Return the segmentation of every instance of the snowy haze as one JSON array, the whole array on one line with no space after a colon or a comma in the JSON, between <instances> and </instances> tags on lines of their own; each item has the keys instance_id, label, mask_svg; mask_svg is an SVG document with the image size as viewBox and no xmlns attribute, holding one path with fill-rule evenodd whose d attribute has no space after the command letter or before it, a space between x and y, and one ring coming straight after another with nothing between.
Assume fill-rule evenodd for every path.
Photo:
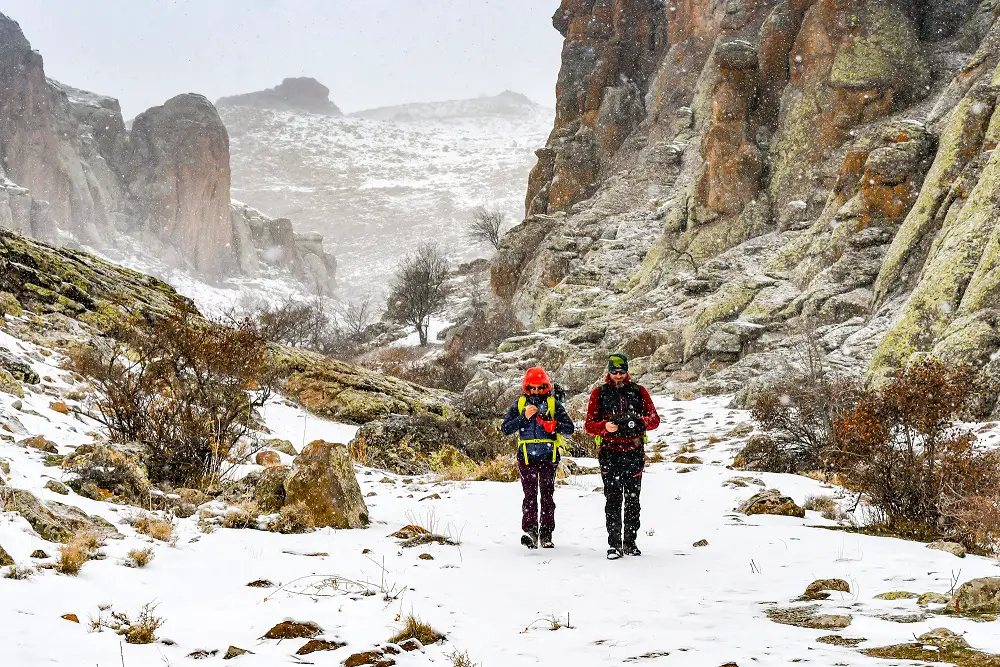
<instances>
[{"instance_id":1,"label":"snowy haze","mask_svg":"<svg viewBox=\"0 0 1000 667\"><path fill-rule=\"evenodd\" d=\"M312 76L331 88L331 99L346 112L411 102L468 98L512 89L547 107L554 106L554 85L559 66L561 36L552 28L550 17L559 4L554 0L298 0L289 3L276 0L148 0L133 3L116 0L2 0L0 10L18 21L35 49L43 53L47 75L74 86L118 97L126 119L183 92L198 92L211 99L268 88L291 76Z\"/></svg>"}]
</instances>

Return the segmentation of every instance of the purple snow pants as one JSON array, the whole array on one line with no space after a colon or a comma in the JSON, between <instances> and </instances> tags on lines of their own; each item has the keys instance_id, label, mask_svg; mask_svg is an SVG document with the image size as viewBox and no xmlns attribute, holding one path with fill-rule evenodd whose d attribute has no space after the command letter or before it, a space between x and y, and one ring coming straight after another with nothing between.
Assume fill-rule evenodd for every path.
<instances>
[{"instance_id":1,"label":"purple snow pants","mask_svg":"<svg viewBox=\"0 0 1000 667\"><path fill-rule=\"evenodd\" d=\"M555 529L555 512L554 491L557 463L543 463L525 464L523 460L518 459L518 466L524 494L524 498L522 506L522 531L530 532L546 531L550 533ZM538 496L541 495L541 513L539 517Z\"/></svg>"}]
</instances>

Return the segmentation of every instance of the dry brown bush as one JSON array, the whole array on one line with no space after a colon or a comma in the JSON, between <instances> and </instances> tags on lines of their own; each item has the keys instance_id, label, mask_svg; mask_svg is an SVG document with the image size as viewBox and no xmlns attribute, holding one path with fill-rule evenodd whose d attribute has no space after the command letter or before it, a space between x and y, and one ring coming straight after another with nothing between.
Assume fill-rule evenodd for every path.
<instances>
[{"instance_id":1,"label":"dry brown bush","mask_svg":"<svg viewBox=\"0 0 1000 667\"><path fill-rule=\"evenodd\" d=\"M132 520L131 525L140 533L151 537L157 540L165 542L169 541L173 535L174 526L170 521L151 516L144 515Z\"/></svg>"},{"instance_id":2,"label":"dry brown bush","mask_svg":"<svg viewBox=\"0 0 1000 667\"><path fill-rule=\"evenodd\" d=\"M512 455L501 455L480 464L475 479L479 481L514 482L519 481L520 477L517 464Z\"/></svg>"},{"instance_id":3,"label":"dry brown bush","mask_svg":"<svg viewBox=\"0 0 1000 667\"><path fill-rule=\"evenodd\" d=\"M140 443L144 446L143 462L153 483L165 482L181 486L193 486L208 483L217 477L235 444L251 434L257 425L255 413L268 399L274 378L266 342L246 319L233 329L209 324L184 311L153 322L137 317L113 329L113 342L76 348L71 354L72 369L88 377L98 390L96 413L116 443Z\"/></svg>"},{"instance_id":4,"label":"dry brown bush","mask_svg":"<svg viewBox=\"0 0 1000 667\"><path fill-rule=\"evenodd\" d=\"M134 549L129 551L126 561L126 565L130 567L143 568L151 562L154 556L154 551L150 548L145 548L143 549Z\"/></svg>"},{"instance_id":5,"label":"dry brown bush","mask_svg":"<svg viewBox=\"0 0 1000 667\"><path fill-rule=\"evenodd\" d=\"M26 580L33 576L36 572L35 567L25 566L16 564L9 567L7 571L3 574L4 578L14 580Z\"/></svg>"},{"instance_id":6,"label":"dry brown bush","mask_svg":"<svg viewBox=\"0 0 1000 667\"><path fill-rule=\"evenodd\" d=\"M256 528L260 512L259 508L256 502L251 500L247 500L237 504L228 508L226 512L219 520L220 525L226 528L239 529Z\"/></svg>"},{"instance_id":7,"label":"dry brown bush","mask_svg":"<svg viewBox=\"0 0 1000 667\"><path fill-rule=\"evenodd\" d=\"M312 518L306 506L302 503L297 503L293 505L286 505L281 508L278 516L274 518L268 523L267 530L272 532L276 532L286 534L293 534L311 532L314 528Z\"/></svg>"},{"instance_id":8,"label":"dry brown bush","mask_svg":"<svg viewBox=\"0 0 1000 667\"><path fill-rule=\"evenodd\" d=\"M55 564L55 569L61 573L75 576L86 562L90 560L94 551L101 545L102 539L99 533L88 529L83 529L74 533L66 544L60 547L60 555Z\"/></svg>"},{"instance_id":9,"label":"dry brown bush","mask_svg":"<svg viewBox=\"0 0 1000 667\"><path fill-rule=\"evenodd\" d=\"M922 537L946 536L961 541L971 548L994 548L1000 536L995 527L1000 526L1000 453L979 446L973 433L956 422L982 389L971 366L950 366L935 359L923 359L900 371L881 389L863 391L855 407L834 423L835 447L828 454L828 465L841 475L847 487L857 489L867 496L887 528L899 533Z\"/></svg>"},{"instance_id":10,"label":"dry brown bush","mask_svg":"<svg viewBox=\"0 0 1000 667\"><path fill-rule=\"evenodd\" d=\"M414 638L418 640L422 645L427 646L439 641L445 639L445 635L440 633L411 613L403 620L404 626L399 632L389 639L390 643L398 644L409 639Z\"/></svg>"},{"instance_id":11,"label":"dry brown bush","mask_svg":"<svg viewBox=\"0 0 1000 667\"><path fill-rule=\"evenodd\" d=\"M131 620L128 614L124 612L111 611L109 617L105 617L102 610L96 619L91 619L90 626L93 631L100 632L107 628L124 637L126 642L132 644L150 644L157 641L156 631L164 624L165 620L153 614L156 607L152 603L148 603L142 607L135 621Z\"/></svg>"}]
</instances>

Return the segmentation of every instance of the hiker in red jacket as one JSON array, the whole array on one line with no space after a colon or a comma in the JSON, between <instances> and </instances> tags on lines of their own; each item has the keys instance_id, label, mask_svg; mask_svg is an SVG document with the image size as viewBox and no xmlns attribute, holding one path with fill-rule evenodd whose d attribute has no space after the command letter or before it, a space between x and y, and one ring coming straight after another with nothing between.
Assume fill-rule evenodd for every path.
<instances>
[{"instance_id":1,"label":"hiker in red jacket","mask_svg":"<svg viewBox=\"0 0 1000 667\"><path fill-rule=\"evenodd\" d=\"M646 432L659 427L660 419L648 391L632 381L628 373L628 357L623 353L616 353L609 357L605 382L593 390L590 396L585 426L586 433L596 436L599 452L599 460L606 499L605 508L609 547L607 554L608 560L615 560L625 555L640 556L641 552L636 543L640 522L640 489L645 460Z\"/></svg>"}]
</instances>

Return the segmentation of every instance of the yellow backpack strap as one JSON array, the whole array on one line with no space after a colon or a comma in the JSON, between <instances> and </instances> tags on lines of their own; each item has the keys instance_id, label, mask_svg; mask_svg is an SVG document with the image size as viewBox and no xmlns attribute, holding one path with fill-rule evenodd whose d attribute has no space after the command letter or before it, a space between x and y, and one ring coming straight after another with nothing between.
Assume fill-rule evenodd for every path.
<instances>
[{"instance_id":1,"label":"yellow backpack strap","mask_svg":"<svg viewBox=\"0 0 1000 667\"><path fill-rule=\"evenodd\" d=\"M556 415L555 404L555 400L553 396L549 396L547 400L548 415L549 415L551 419L555 419Z\"/></svg>"},{"instance_id":2,"label":"yellow backpack strap","mask_svg":"<svg viewBox=\"0 0 1000 667\"><path fill-rule=\"evenodd\" d=\"M526 396L521 396L518 400L518 409L519 413L523 413L525 409L527 400Z\"/></svg>"}]
</instances>

